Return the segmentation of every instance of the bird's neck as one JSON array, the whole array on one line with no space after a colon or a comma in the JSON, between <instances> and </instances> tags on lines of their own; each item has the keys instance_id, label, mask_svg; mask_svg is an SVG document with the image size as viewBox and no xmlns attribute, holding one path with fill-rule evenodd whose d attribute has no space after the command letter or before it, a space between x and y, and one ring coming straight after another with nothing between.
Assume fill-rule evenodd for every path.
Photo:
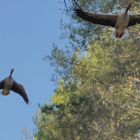
<instances>
[{"instance_id":1,"label":"bird's neck","mask_svg":"<svg viewBox=\"0 0 140 140\"><path fill-rule=\"evenodd\" d=\"M125 13L127 13L131 6L131 3L129 3L125 11Z\"/></svg>"},{"instance_id":2,"label":"bird's neck","mask_svg":"<svg viewBox=\"0 0 140 140\"><path fill-rule=\"evenodd\" d=\"M12 71L9 76L9 78L12 78Z\"/></svg>"}]
</instances>

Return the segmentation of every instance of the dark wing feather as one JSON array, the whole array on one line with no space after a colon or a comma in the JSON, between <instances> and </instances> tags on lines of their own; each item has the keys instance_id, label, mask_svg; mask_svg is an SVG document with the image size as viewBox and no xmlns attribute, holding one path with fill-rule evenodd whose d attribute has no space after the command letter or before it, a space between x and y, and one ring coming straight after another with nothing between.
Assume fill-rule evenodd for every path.
<instances>
[{"instance_id":1,"label":"dark wing feather","mask_svg":"<svg viewBox=\"0 0 140 140\"><path fill-rule=\"evenodd\" d=\"M95 24L100 24L101 25L114 27L117 20L118 15L112 15L98 14L93 13L89 12L79 9L76 9L74 10L77 16L85 20Z\"/></svg>"},{"instance_id":2,"label":"dark wing feather","mask_svg":"<svg viewBox=\"0 0 140 140\"><path fill-rule=\"evenodd\" d=\"M129 15L129 22L128 27L131 26L138 24L140 24L140 15Z\"/></svg>"},{"instance_id":3,"label":"dark wing feather","mask_svg":"<svg viewBox=\"0 0 140 140\"><path fill-rule=\"evenodd\" d=\"M0 81L0 89L3 89L5 80L1 80L3 81Z\"/></svg>"},{"instance_id":4,"label":"dark wing feather","mask_svg":"<svg viewBox=\"0 0 140 140\"><path fill-rule=\"evenodd\" d=\"M22 97L27 104L29 103L29 100L26 92L23 86L23 85L20 84L14 81L14 82L13 86L11 90L17 93L21 96L22 96Z\"/></svg>"}]
</instances>

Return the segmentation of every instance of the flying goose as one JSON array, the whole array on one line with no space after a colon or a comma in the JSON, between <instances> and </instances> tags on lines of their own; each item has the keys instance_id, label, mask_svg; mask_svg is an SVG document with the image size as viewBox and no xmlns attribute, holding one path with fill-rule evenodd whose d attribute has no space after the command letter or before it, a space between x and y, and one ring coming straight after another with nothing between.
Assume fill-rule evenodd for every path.
<instances>
[{"instance_id":1,"label":"flying goose","mask_svg":"<svg viewBox=\"0 0 140 140\"><path fill-rule=\"evenodd\" d=\"M29 100L25 90L23 86L24 85L22 85L18 83L12 78L12 74L14 71L14 69L11 69L10 74L8 77L1 81L0 82L0 89L2 89L2 95L6 96L10 94L10 90L14 91L15 92L21 96L22 96L22 97L27 104L29 103Z\"/></svg>"},{"instance_id":2,"label":"flying goose","mask_svg":"<svg viewBox=\"0 0 140 140\"><path fill-rule=\"evenodd\" d=\"M122 13L118 15L106 14L98 14L86 11L81 9L77 4L76 2L76 4L78 8L75 8L74 10L77 16L89 22L96 24L98 24L106 26L110 26L114 28L115 28L113 32L112 33L112 37L115 39L122 39L128 37L129 34L128 33L127 28L130 26L137 25L135 24L140 24L140 14L138 15L132 15L128 13L128 9L129 10L131 6L131 1L126 8Z\"/></svg>"}]
</instances>

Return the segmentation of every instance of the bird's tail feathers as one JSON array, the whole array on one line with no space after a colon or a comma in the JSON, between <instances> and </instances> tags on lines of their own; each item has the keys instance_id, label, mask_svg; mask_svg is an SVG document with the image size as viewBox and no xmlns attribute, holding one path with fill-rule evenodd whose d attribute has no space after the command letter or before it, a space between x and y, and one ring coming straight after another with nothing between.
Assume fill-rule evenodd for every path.
<instances>
[{"instance_id":1,"label":"bird's tail feathers","mask_svg":"<svg viewBox=\"0 0 140 140\"><path fill-rule=\"evenodd\" d=\"M116 31L114 29L111 35L112 39L116 40L114 41L121 40L127 38L128 38L129 34L128 30L126 29L123 34L121 38L116 37Z\"/></svg>"}]
</instances>

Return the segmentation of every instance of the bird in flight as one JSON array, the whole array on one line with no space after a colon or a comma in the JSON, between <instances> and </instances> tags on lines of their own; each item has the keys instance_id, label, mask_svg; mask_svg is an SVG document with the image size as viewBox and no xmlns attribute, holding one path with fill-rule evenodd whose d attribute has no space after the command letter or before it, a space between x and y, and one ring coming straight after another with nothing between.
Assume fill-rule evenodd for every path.
<instances>
[{"instance_id":1,"label":"bird in flight","mask_svg":"<svg viewBox=\"0 0 140 140\"><path fill-rule=\"evenodd\" d=\"M12 74L14 71L14 69L11 69L10 74L8 77L1 81L0 82L0 89L2 89L2 95L6 96L10 94L10 90L13 91L18 94L23 98L27 105L29 102L29 100L26 92L23 86L24 85L22 85L18 83L12 78Z\"/></svg>"},{"instance_id":2,"label":"bird in flight","mask_svg":"<svg viewBox=\"0 0 140 140\"><path fill-rule=\"evenodd\" d=\"M128 37L129 35L127 28L130 26L133 26L137 24L140 24L140 14L138 15L133 15L128 13L129 10L131 6L131 1L123 12L117 15L107 14L98 14L86 11L81 9L77 4L76 2L77 8L74 9L75 12L77 16L85 20L94 24L104 25L105 26L109 26L114 28L114 31L112 33L112 38L117 39L122 39Z\"/></svg>"}]
</instances>

